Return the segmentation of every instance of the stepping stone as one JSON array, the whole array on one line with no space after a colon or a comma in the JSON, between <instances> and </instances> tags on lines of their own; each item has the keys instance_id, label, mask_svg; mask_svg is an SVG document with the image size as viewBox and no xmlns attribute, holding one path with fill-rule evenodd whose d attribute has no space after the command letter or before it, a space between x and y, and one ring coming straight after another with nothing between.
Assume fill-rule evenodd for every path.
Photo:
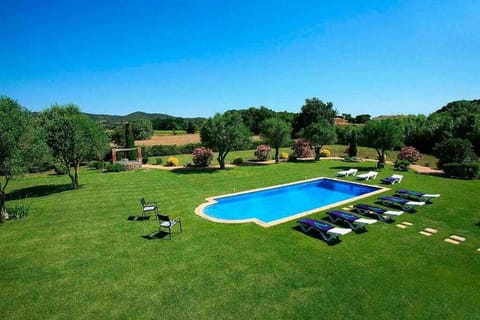
<instances>
[{"instance_id":1,"label":"stepping stone","mask_svg":"<svg viewBox=\"0 0 480 320\"><path fill-rule=\"evenodd\" d=\"M438 231L437 229L431 228L425 228L424 231L431 233L437 233Z\"/></svg>"},{"instance_id":2,"label":"stepping stone","mask_svg":"<svg viewBox=\"0 0 480 320\"><path fill-rule=\"evenodd\" d=\"M405 221L404 220L403 224L408 226L412 226L413 224L409 222Z\"/></svg>"},{"instance_id":3,"label":"stepping stone","mask_svg":"<svg viewBox=\"0 0 480 320\"><path fill-rule=\"evenodd\" d=\"M479 247L476 251L480 252L480 248Z\"/></svg>"},{"instance_id":4,"label":"stepping stone","mask_svg":"<svg viewBox=\"0 0 480 320\"><path fill-rule=\"evenodd\" d=\"M464 237L459 236L455 235L451 235L453 236L450 236L450 238L457 241L461 241L462 242L466 240L466 238Z\"/></svg>"},{"instance_id":5,"label":"stepping stone","mask_svg":"<svg viewBox=\"0 0 480 320\"><path fill-rule=\"evenodd\" d=\"M397 224L396 226L402 229L404 229L408 227L402 224Z\"/></svg>"},{"instance_id":6,"label":"stepping stone","mask_svg":"<svg viewBox=\"0 0 480 320\"><path fill-rule=\"evenodd\" d=\"M430 236L433 234L425 231L420 231L419 233L426 236Z\"/></svg>"},{"instance_id":7,"label":"stepping stone","mask_svg":"<svg viewBox=\"0 0 480 320\"><path fill-rule=\"evenodd\" d=\"M342 209L342 210L349 211L350 211L354 208L352 207L345 207L343 208Z\"/></svg>"},{"instance_id":8,"label":"stepping stone","mask_svg":"<svg viewBox=\"0 0 480 320\"><path fill-rule=\"evenodd\" d=\"M450 238L447 238L443 241L457 245L461 244L460 243L459 241L454 240Z\"/></svg>"}]
</instances>

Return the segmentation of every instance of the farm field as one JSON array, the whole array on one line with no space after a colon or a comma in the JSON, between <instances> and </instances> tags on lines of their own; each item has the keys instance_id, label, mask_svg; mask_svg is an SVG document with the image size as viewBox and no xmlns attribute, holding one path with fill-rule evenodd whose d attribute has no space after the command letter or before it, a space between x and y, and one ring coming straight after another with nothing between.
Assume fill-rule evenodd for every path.
<instances>
[{"instance_id":1,"label":"farm field","mask_svg":"<svg viewBox=\"0 0 480 320\"><path fill-rule=\"evenodd\" d=\"M80 174L81 189L68 190L68 178L47 173L29 175L12 181L7 195L9 207L27 203L31 208L28 218L0 224L0 239L2 246L0 299L5 302L2 307L2 319L85 318L126 318L237 319L246 316L257 319L316 318L322 313L332 319L478 319L480 252L479 222L476 197L480 188L480 180L468 181L406 173L402 184L391 186L442 194L434 203L398 217L394 224L379 223L369 226L366 233L344 235L340 243L330 246L315 236L300 232L294 220L268 229L252 224L231 225L208 222L192 212L206 197L323 176L333 177L337 171L352 167L365 171L373 169L373 162L349 163L333 160L323 160L318 162L291 163L263 166L243 166L225 170L173 171L146 169L133 172L109 173L83 168ZM127 219L140 213L140 197L157 202L161 212L182 218L184 231L169 240L159 233L155 219L140 221ZM468 239L459 245L447 244L444 239L454 234ZM429 238L418 233L428 226L439 231ZM380 178L396 173L388 166L378 174ZM317 212L310 217L324 220L326 212ZM413 224L403 230L395 224L406 221ZM367 198L366 203L374 203L375 198ZM366 183L377 184L378 179Z\"/></svg>"}]
</instances>

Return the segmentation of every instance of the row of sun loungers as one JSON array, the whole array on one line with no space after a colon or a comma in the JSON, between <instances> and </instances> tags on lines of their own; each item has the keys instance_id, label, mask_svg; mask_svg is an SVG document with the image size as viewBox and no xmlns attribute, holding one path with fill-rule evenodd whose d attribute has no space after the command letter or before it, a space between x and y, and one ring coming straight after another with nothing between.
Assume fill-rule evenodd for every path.
<instances>
[{"instance_id":1,"label":"row of sun loungers","mask_svg":"<svg viewBox=\"0 0 480 320\"><path fill-rule=\"evenodd\" d=\"M377 206L365 204L356 204L352 207L356 213L367 216L375 216L378 220L363 218L351 213L338 210L331 210L327 212L328 219L334 223L342 223L350 228L345 228L337 227L329 223L309 218L305 218L298 221L303 232L307 233L313 230L317 231L325 242L330 243L339 240L339 235L344 235L352 231L361 231L366 230L366 225L372 224L378 221L388 222L392 222L394 217L402 215L406 211L410 212L415 211L416 207L426 205L432 198L436 198L440 196L439 194L426 194L421 192L409 190L398 190L395 194L402 197L392 196L383 196L378 198L378 202L388 207L399 207L404 211L395 211L382 208ZM411 198L424 201L412 201L407 199Z\"/></svg>"},{"instance_id":2,"label":"row of sun loungers","mask_svg":"<svg viewBox=\"0 0 480 320\"><path fill-rule=\"evenodd\" d=\"M357 175L358 171L358 169L354 169L352 168L350 169L337 172L337 176L344 177L352 176L356 176L358 180L365 180L376 179L378 174L378 172L374 171L369 171L369 172ZM382 183L388 184L392 184L399 183L402 181L403 177L402 175L394 174L394 175L381 179Z\"/></svg>"}]
</instances>

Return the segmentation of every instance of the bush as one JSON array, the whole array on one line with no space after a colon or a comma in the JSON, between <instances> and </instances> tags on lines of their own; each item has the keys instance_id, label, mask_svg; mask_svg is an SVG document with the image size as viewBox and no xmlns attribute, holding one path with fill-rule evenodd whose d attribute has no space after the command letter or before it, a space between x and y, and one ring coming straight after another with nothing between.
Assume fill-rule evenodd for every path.
<instances>
[{"instance_id":1,"label":"bush","mask_svg":"<svg viewBox=\"0 0 480 320\"><path fill-rule=\"evenodd\" d=\"M468 163L476 161L477 157L473 151L473 146L469 140L458 138L451 138L436 144L434 148L435 155L439 158L438 166L441 170L444 164L451 163L462 163L466 162Z\"/></svg>"},{"instance_id":2,"label":"bush","mask_svg":"<svg viewBox=\"0 0 480 320\"><path fill-rule=\"evenodd\" d=\"M322 149L320 152L320 157L330 157L331 155L331 154L330 150L326 149Z\"/></svg>"},{"instance_id":3,"label":"bush","mask_svg":"<svg viewBox=\"0 0 480 320\"><path fill-rule=\"evenodd\" d=\"M402 160L396 159L394 163L394 167L396 170L403 171L408 171L408 170L410 163L408 160Z\"/></svg>"},{"instance_id":4,"label":"bush","mask_svg":"<svg viewBox=\"0 0 480 320\"><path fill-rule=\"evenodd\" d=\"M290 154L288 158L288 162L297 162L297 156L296 158L295 154Z\"/></svg>"},{"instance_id":5,"label":"bush","mask_svg":"<svg viewBox=\"0 0 480 320\"><path fill-rule=\"evenodd\" d=\"M142 164L147 164L149 159L149 157L148 156L144 156L142 159Z\"/></svg>"},{"instance_id":6,"label":"bush","mask_svg":"<svg viewBox=\"0 0 480 320\"><path fill-rule=\"evenodd\" d=\"M205 147L201 147L199 148L195 148L193 151L192 156L192 160L195 166L205 167L209 166L213 158L213 151L210 149Z\"/></svg>"},{"instance_id":7,"label":"bush","mask_svg":"<svg viewBox=\"0 0 480 320\"><path fill-rule=\"evenodd\" d=\"M265 161L269 159L271 150L270 146L262 144L257 147L254 153L254 156L256 156L258 161Z\"/></svg>"},{"instance_id":8,"label":"bush","mask_svg":"<svg viewBox=\"0 0 480 320\"><path fill-rule=\"evenodd\" d=\"M88 164L89 167L99 170L97 169L104 169L104 161L90 161Z\"/></svg>"},{"instance_id":9,"label":"bush","mask_svg":"<svg viewBox=\"0 0 480 320\"><path fill-rule=\"evenodd\" d=\"M155 164L160 165L162 164L163 160L163 159L159 157L160 158L156 158L155 160Z\"/></svg>"},{"instance_id":10,"label":"bush","mask_svg":"<svg viewBox=\"0 0 480 320\"><path fill-rule=\"evenodd\" d=\"M282 152L281 154L280 152L279 158L284 160L289 158L289 154L286 152Z\"/></svg>"},{"instance_id":11,"label":"bush","mask_svg":"<svg viewBox=\"0 0 480 320\"><path fill-rule=\"evenodd\" d=\"M178 154L177 150L175 145L155 145L151 147L151 155L154 156L165 156Z\"/></svg>"},{"instance_id":12,"label":"bush","mask_svg":"<svg viewBox=\"0 0 480 320\"><path fill-rule=\"evenodd\" d=\"M68 173L66 168L62 165L58 163L57 162L54 166L54 170L57 175L66 175Z\"/></svg>"},{"instance_id":13,"label":"bush","mask_svg":"<svg viewBox=\"0 0 480 320\"><path fill-rule=\"evenodd\" d=\"M421 159L421 155L419 151L418 151L413 147L403 147L397 157L400 160L405 160L409 162L414 164L415 163L419 160Z\"/></svg>"},{"instance_id":14,"label":"bush","mask_svg":"<svg viewBox=\"0 0 480 320\"><path fill-rule=\"evenodd\" d=\"M306 158L311 157L313 156L313 152L310 146L310 142L302 139L300 139L295 142L293 146L292 145L293 155L297 158Z\"/></svg>"},{"instance_id":15,"label":"bush","mask_svg":"<svg viewBox=\"0 0 480 320\"><path fill-rule=\"evenodd\" d=\"M12 208L9 208L8 211L9 219L20 219L25 218L29 213L30 207L29 205L21 204L23 205L18 205Z\"/></svg>"},{"instance_id":16,"label":"bush","mask_svg":"<svg viewBox=\"0 0 480 320\"><path fill-rule=\"evenodd\" d=\"M178 166L179 164L179 160L177 158L173 157L169 157L167 160L167 164L165 165L170 166Z\"/></svg>"},{"instance_id":17,"label":"bush","mask_svg":"<svg viewBox=\"0 0 480 320\"><path fill-rule=\"evenodd\" d=\"M472 179L477 176L479 168L478 164L475 162L465 162L463 163L448 163L443 165L443 169L446 175L450 177L456 177L464 179Z\"/></svg>"},{"instance_id":18,"label":"bush","mask_svg":"<svg viewBox=\"0 0 480 320\"><path fill-rule=\"evenodd\" d=\"M242 165L244 162L242 158L240 157L236 158L235 158L232 163L236 165Z\"/></svg>"},{"instance_id":19,"label":"bush","mask_svg":"<svg viewBox=\"0 0 480 320\"><path fill-rule=\"evenodd\" d=\"M125 165L121 163L117 162L113 164L111 163L107 163L107 165L105 167L105 171L108 172L118 172L125 171Z\"/></svg>"}]
</instances>

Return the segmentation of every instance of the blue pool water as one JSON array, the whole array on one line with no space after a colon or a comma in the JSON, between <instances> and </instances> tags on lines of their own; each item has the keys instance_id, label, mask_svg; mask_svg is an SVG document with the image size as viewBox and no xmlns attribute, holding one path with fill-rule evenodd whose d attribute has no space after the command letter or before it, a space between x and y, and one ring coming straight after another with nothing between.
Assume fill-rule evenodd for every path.
<instances>
[{"instance_id":1,"label":"blue pool water","mask_svg":"<svg viewBox=\"0 0 480 320\"><path fill-rule=\"evenodd\" d=\"M254 191L242 194L213 198L217 203L209 205L204 208L203 213L214 218L228 220L240 220L256 218L266 223L316 209L372 192L379 190L381 188L323 178L321 179L276 187L264 190Z\"/></svg>"}]
</instances>

